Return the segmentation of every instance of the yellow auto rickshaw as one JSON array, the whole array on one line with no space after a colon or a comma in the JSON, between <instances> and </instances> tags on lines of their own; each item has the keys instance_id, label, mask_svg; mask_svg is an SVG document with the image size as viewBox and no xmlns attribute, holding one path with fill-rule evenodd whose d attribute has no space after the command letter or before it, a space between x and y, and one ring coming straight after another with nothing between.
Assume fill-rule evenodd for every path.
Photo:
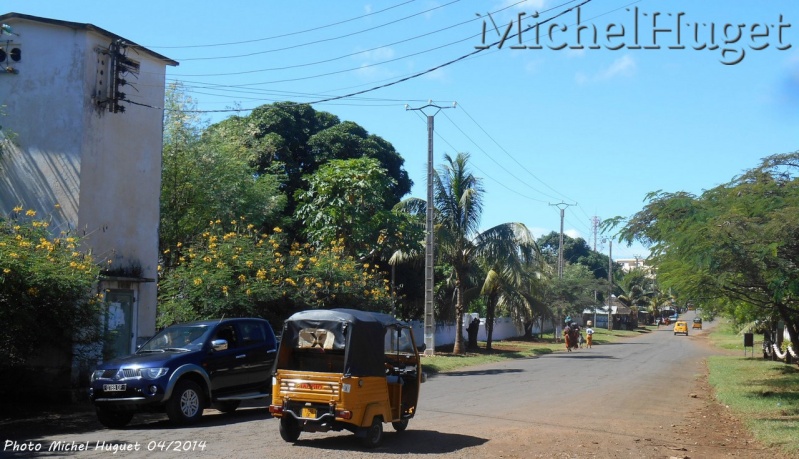
<instances>
[{"instance_id":1,"label":"yellow auto rickshaw","mask_svg":"<svg viewBox=\"0 0 799 459\"><path fill-rule=\"evenodd\" d=\"M396 431L402 432L416 413L420 386L426 378L422 372L419 352L424 350L424 344L417 348L410 326L386 314L345 309L303 311L295 314L285 321L277 357L273 371L272 401L269 409L271 414L279 420L279 432L286 442L295 442L303 432L351 431L362 440L365 446L373 448L380 444L383 434L383 423L390 422Z\"/></svg>"},{"instance_id":2,"label":"yellow auto rickshaw","mask_svg":"<svg viewBox=\"0 0 799 459\"><path fill-rule=\"evenodd\" d=\"M695 329L702 329L702 318L698 317L697 317L693 319L693 323L692 328Z\"/></svg>"}]
</instances>

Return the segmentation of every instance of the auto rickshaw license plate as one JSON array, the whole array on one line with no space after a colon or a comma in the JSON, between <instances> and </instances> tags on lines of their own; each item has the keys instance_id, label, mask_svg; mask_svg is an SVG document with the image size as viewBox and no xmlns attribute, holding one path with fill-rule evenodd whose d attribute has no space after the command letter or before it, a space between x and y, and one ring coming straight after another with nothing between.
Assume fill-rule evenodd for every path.
<instances>
[{"instance_id":1,"label":"auto rickshaw license plate","mask_svg":"<svg viewBox=\"0 0 799 459\"><path fill-rule=\"evenodd\" d=\"M316 409L314 408L303 407L301 411L301 416L304 418L316 418Z\"/></svg>"}]
</instances>

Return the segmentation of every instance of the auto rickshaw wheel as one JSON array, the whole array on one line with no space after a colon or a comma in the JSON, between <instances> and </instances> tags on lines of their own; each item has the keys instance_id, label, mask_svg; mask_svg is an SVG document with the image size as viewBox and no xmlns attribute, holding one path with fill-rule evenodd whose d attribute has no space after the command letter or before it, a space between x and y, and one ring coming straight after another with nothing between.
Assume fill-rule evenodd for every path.
<instances>
[{"instance_id":1,"label":"auto rickshaw wheel","mask_svg":"<svg viewBox=\"0 0 799 459\"><path fill-rule=\"evenodd\" d=\"M392 422L392 425L395 431L400 432L405 431L407 428L409 421L406 419L402 419L404 420L396 421Z\"/></svg>"},{"instance_id":2,"label":"auto rickshaw wheel","mask_svg":"<svg viewBox=\"0 0 799 459\"><path fill-rule=\"evenodd\" d=\"M366 435L362 438L363 445L369 448L376 448L381 443L383 434L382 420L380 416L375 416L370 427L366 429Z\"/></svg>"},{"instance_id":3,"label":"auto rickshaw wheel","mask_svg":"<svg viewBox=\"0 0 799 459\"><path fill-rule=\"evenodd\" d=\"M291 443L296 442L300 435L301 429L298 421L292 419L288 416L284 415L281 419L279 427L279 431L282 439L287 442Z\"/></svg>"}]
</instances>

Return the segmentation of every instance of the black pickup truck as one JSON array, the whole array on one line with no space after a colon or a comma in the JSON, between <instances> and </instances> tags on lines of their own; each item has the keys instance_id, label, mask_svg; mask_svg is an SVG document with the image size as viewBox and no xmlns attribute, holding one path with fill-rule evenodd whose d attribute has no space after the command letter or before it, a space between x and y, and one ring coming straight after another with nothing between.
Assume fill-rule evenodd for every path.
<instances>
[{"instance_id":1,"label":"black pickup truck","mask_svg":"<svg viewBox=\"0 0 799 459\"><path fill-rule=\"evenodd\" d=\"M235 318L203 321L174 325L164 329L144 344L133 354L100 364L92 374L89 391L90 400L94 403L99 422L110 428L121 428L128 424L136 412L165 412L171 421L178 424L189 424L200 419L205 408L212 407L224 412L234 411L243 400L270 396L272 378L271 371L276 356L277 344L273 329L266 320L254 318Z\"/></svg>"}]
</instances>

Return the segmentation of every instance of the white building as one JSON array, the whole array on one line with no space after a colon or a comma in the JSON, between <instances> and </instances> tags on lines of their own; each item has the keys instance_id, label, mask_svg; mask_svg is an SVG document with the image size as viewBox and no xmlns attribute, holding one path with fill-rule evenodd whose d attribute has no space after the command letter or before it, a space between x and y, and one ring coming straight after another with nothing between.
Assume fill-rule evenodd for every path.
<instances>
[{"instance_id":1,"label":"white building","mask_svg":"<svg viewBox=\"0 0 799 459\"><path fill-rule=\"evenodd\" d=\"M4 31L0 35L0 104L5 114L0 120L4 132L14 132L13 145L4 149L0 161L0 213L9 214L16 205L35 210L37 215L52 216L54 233L67 230L84 238L96 260L105 263L108 269L98 287L108 302L106 325L113 339L103 352L108 356L130 353L141 339L155 333L159 210L163 117L166 66L176 62L93 25L8 13L0 16Z\"/></svg>"}]
</instances>

